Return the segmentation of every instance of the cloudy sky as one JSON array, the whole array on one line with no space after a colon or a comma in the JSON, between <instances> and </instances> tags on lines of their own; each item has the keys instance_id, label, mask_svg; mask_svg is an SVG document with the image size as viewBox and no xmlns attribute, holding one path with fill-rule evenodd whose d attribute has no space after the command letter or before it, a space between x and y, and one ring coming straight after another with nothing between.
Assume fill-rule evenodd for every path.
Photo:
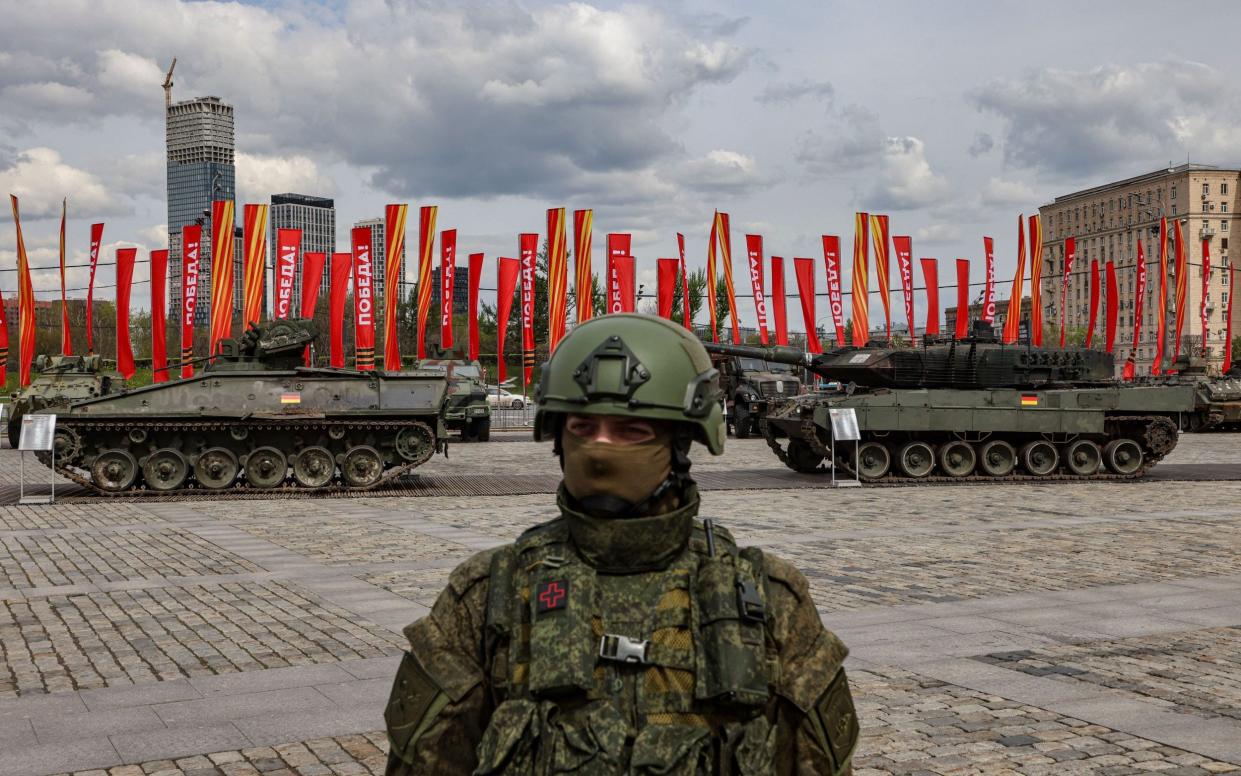
<instances>
[{"instance_id":1,"label":"cloudy sky","mask_svg":"<svg viewBox=\"0 0 1241 776\"><path fill-rule=\"evenodd\" d=\"M54 267L60 199L69 196L71 262L85 262L89 222L106 220L105 257L119 244L151 249L165 245L163 71L178 56L173 99L215 94L236 106L238 201L265 202L271 193L293 191L336 198L341 248L354 220L380 215L385 202L440 205L440 227L458 227L460 251L514 256L518 231L543 231L547 206L594 207L596 269L606 231L633 232L642 282L653 288L655 257L675 255L675 232L686 233L691 265L703 265L712 209L732 213L734 251L743 253L745 232L762 233L768 255L821 257L819 234L837 233L848 254L854 210L890 213L893 234L912 234L915 256L938 256L944 278L954 257L971 257L981 280L981 237L996 237L997 277L1007 279L1015 262L1015 219L1062 193L1188 160L1229 166L1241 163L1241 55L1229 36L1241 21L1241 5L1202 1L1175 13L1156 2L699 2L418 2L383 0L234 3L169 0L0 0L0 193L18 193L32 265ZM0 270L15 267L14 233L7 209L0 221ZM42 298L56 295L56 273L35 276ZM0 289L12 293L16 273L0 271ZM69 286L86 286L86 270L74 270ZM734 271L742 285L744 255L737 255ZM110 286L112 267L105 267L98 282Z\"/></svg>"}]
</instances>

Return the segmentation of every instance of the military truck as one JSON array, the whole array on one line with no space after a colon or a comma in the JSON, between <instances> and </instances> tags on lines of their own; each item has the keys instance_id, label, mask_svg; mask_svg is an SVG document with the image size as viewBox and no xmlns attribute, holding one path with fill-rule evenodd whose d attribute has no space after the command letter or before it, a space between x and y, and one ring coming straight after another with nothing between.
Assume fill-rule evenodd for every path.
<instances>
[{"instance_id":1,"label":"military truck","mask_svg":"<svg viewBox=\"0 0 1241 776\"><path fill-rule=\"evenodd\" d=\"M20 438L21 419L26 413L44 409L66 407L72 402L99 397L123 390L126 386L123 377L118 373L107 371L105 361L98 354L69 356L40 354L34 360L33 367L34 375L29 386L13 394L7 415L8 425L7 431L11 446L16 447Z\"/></svg>"},{"instance_id":2,"label":"military truck","mask_svg":"<svg viewBox=\"0 0 1241 776\"><path fill-rule=\"evenodd\" d=\"M738 439L761 433L760 423L773 405L796 396L801 392L802 384L793 365L767 361L760 357L721 352L716 345L705 343L715 367L719 371L722 392L724 396L728 429Z\"/></svg>"},{"instance_id":3,"label":"military truck","mask_svg":"<svg viewBox=\"0 0 1241 776\"><path fill-rule=\"evenodd\" d=\"M484 370L478 360L467 360L461 351L445 353L441 351L432 358L423 359L418 362L418 370L443 374L448 379L448 394L444 409L443 420L445 427L451 432L459 433L462 441L489 441L491 412L487 396Z\"/></svg>"}]
</instances>

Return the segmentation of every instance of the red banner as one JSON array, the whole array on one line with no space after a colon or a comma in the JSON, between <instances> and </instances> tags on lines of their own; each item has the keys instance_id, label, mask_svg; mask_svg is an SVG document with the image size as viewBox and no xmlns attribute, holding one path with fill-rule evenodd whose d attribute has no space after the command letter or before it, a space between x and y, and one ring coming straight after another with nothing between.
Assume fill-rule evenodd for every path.
<instances>
[{"instance_id":1,"label":"red banner","mask_svg":"<svg viewBox=\"0 0 1241 776\"><path fill-rule=\"evenodd\" d=\"M892 246L897 258L898 270L901 278L903 298L907 320L910 345L916 342L916 330L914 319L913 278L911 236L892 236Z\"/></svg>"},{"instance_id":2,"label":"red banner","mask_svg":"<svg viewBox=\"0 0 1241 776\"><path fill-rule=\"evenodd\" d=\"M1097 258L1091 258L1090 263L1089 296L1089 321L1086 334L1085 343L1085 348L1091 348L1096 324L1100 297L1100 281L1098 269L1098 262Z\"/></svg>"},{"instance_id":3,"label":"red banner","mask_svg":"<svg viewBox=\"0 0 1241 776\"><path fill-rule=\"evenodd\" d=\"M868 298L869 294L868 275L868 239L869 217L867 213L855 213L855 227L852 278L852 344L856 347L863 347L869 340Z\"/></svg>"},{"instance_id":4,"label":"red banner","mask_svg":"<svg viewBox=\"0 0 1241 776\"><path fill-rule=\"evenodd\" d=\"M1179 357L1181 347L1183 328L1187 304L1188 277L1187 258L1187 247L1183 238L1181 219L1174 219L1174 236L1176 249L1175 260L1175 309L1175 337L1172 356L1174 361Z\"/></svg>"},{"instance_id":5,"label":"red banner","mask_svg":"<svg viewBox=\"0 0 1241 776\"><path fill-rule=\"evenodd\" d=\"M709 238L706 274L706 295L712 341L718 343L717 300L716 295L717 277L716 260L719 225L719 213L714 211Z\"/></svg>"},{"instance_id":6,"label":"red banner","mask_svg":"<svg viewBox=\"0 0 1241 776\"><path fill-rule=\"evenodd\" d=\"M167 363L166 340L167 333L166 318L167 309L166 297L168 249L150 251L151 328L152 336L152 357L153 383L165 382L170 378Z\"/></svg>"},{"instance_id":7,"label":"red banner","mask_svg":"<svg viewBox=\"0 0 1241 776\"><path fill-rule=\"evenodd\" d=\"M479 293L484 260L484 253L473 253L468 256L468 310L467 314L468 324L468 356L470 360L475 361L479 359L480 346L478 312L479 308Z\"/></svg>"},{"instance_id":8,"label":"red banner","mask_svg":"<svg viewBox=\"0 0 1241 776\"><path fill-rule=\"evenodd\" d=\"M992 237L984 237L985 269L985 280L982 313L982 319L990 324L994 323L996 310L994 288L995 284L994 263L994 242Z\"/></svg>"},{"instance_id":9,"label":"red banner","mask_svg":"<svg viewBox=\"0 0 1241 776\"><path fill-rule=\"evenodd\" d=\"M875 250L875 267L879 288L881 302L884 310L885 326L885 339L891 341L890 288L889 271L890 267L889 254L889 217L885 215L870 215L870 228Z\"/></svg>"},{"instance_id":10,"label":"red banner","mask_svg":"<svg viewBox=\"0 0 1241 776\"><path fill-rule=\"evenodd\" d=\"M1106 267L1106 304L1105 337L1106 352L1110 353L1114 352L1118 314L1118 287L1114 262L1108 261Z\"/></svg>"},{"instance_id":11,"label":"red banner","mask_svg":"<svg viewBox=\"0 0 1241 776\"><path fill-rule=\"evenodd\" d=\"M438 206L423 206L420 210L419 237L419 275L417 291L417 357L421 359L425 358L425 327L432 296L432 282L433 247Z\"/></svg>"},{"instance_id":12,"label":"red banner","mask_svg":"<svg viewBox=\"0 0 1241 776\"><path fill-rule=\"evenodd\" d=\"M370 227L356 227L352 229L354 309L355 331L355 368L364 371L373 371L375 366L375 326L373 285L374 269L371 244L372 236Z\"/></svg>"},{"instance_id":13,"label":"red banner","mask_svg":"<svg viewBox=\"0 0 1241 776\"><path fill-rule=\"evenodd\" d=\"M810 258L794 258L794 266L798 290L798 294L806 333L806 345L808 352L816 354L822 352L822 345L817 334L814 260Z\"/></svg>"},{"instance_id":14,"label":"red banner","mask_svg":"<svg viewBox=\"0 0 1241 776\"><path fill-rule=\"evenodd\" d=\"M954 335L955 339L960 340L970 335L969 280L970 263L968 259L957 258L956 262L957 270L957 311Z\"/></svg>"},{"instance_id":15,"label":"red banner","mask_svg":"<svg viewBox=\"0 0 1241 776\"><path fill-rule=\"evenodd\" d=\"M535 301L535 281L538 241L538 233L524 233L519 236L519 253L521 265L521 311L523 354L523 386L527 386L531 383L535 357L534 309Z\"/></svg>"},{"instance_id":16,"label":"red banner","mask_svg":"<svg viewBox=\"0 0 1241 776\"><path fill-rule=\"evenodd\" d=\"M1018 255L1016 269L1011 289L1008 310L1003 330L1002 340L1005 344L1016 342L1019 331L1021 304L1023 293L1026 253L1026 248L1024 232L1024 219L1019 213L1018 220Z\"/></svg>"},{"instance_id":17,"label":"red banner","mask_svg":"<svg viewBox=\"0 0 1241 776\"><path fill-rule=\"evenodd\" d=\"M1163 216L1160 220L1159 241L1160 239L1159 252L1158 303L1155 310L1156 336L1155 355L1151 368L1151 374L1158 375L1162 373L1162 365L1166 344L1166 327L1167 274L1168 268L1167 245L1168 240L1167 223L1167 218Z\"/></svg>"},{"instance_id":18,"label":"red banner","mask_svg":"<svg viewBox=\"0 0 1241 776\"><path fill-rule=\"evenodd\" d=\"M263 285L266 263L267 229L268 205L245 204L244 208L243 239L243 331L251 323L261 322L262 312Z\"/></svg>"},{"instance_id":19,"label":"red banner","mask_svg":"<svg viewBox=\"0 0 1241 776\"><path fill-rule=\"evenodd\" d=\"M784 284L784 266L782 257L772 256L771 261L773 318L774 322L776 344L782 346L788 346L788 337L786 295Z\"/></svg>"},{"instance_id":20,"label":"red banner","mask_svg":"<svg viewBox=\"0 0 1241 776\"><path fill-rule=\"evenodd\" d=\"M66 250L67 197L62 202L62 215L59 233L59 273L61 297L61 350L63 355L72 355L71 333L67 303L65 258Z\"/></svg>"},{"instance_id":21,"label":"red banner","mask_svg":"<svg viewBox=\"0 0 1241 776\"><path fill-rule=\"evenodd\" d=\"M1131 356L1136 353L1137 347L1140 341L1140 335L1142 324L1143 304L1146 291L1147 277L1146 261L1144 257L1142 240L1139 236L1136 247L1137 251L1134 303L1134 326Z\"/></svg>"},{"instance_id":22,"label":"red banner","mask_svg":"<svg viewBox=\"0 0 1241 776\"><path fill-rule=\"evenodd\" d=\"M440 237L441 252L440 297L440 345L442 349L448 350L454 347L453 324L453 300L455 289L455 254L457 238L457 229L442 230Z\"/></svg>"},{"instance_id":23,"label":"red banner","mask_svg":"<svg viewBox=\"0 0 1241 776\"><path fill-rule=\"evenodd\" d=\"M211 319L209 331L208 353L213 356L218 352L218 345L224 339L231 338L233 309L233 274L235 258L234 242L235 222L233 200L223 201L213 201L212 206Z\"/></svg>"},{"instance_id":24,"label":"red banner","mask_svg":"<svg viewBox=\"0 0 1241 776\"><path fill-rule=\"evenodd\" d=\"M1225 315L1226 323L1223 370L1227 371L1231 368L1232 360L1232 327L1233 301L1236 294L1236 277L1235 268L1231 264L1227 267L1229 292ZM7 333L6 335L4 351L7 355ZM3 308L0 306L0 317L3 317Z\"/></svg>"},{"instance_id":25,"label":"red banner","mask_svg":"<svg viewBox=\"0 0 1241 776\"><path fill-rule=\"evenodd\" d=\"M679 255L679 264L681 284L683 300L683 323L686 328L692 330L692 320L690 299L685 254L685 240L683 234L677 232L677 239Z\"/></svg>"},{"instance_id":26,"label":"red banner","mask_svg":"<svg viewBox=\"0 0 1241 776\"><path fill-rule=\"evenodd\" d=\"M567 312L567 237L566 212L565 208L552 208L547 210L548 250L548 319L549 355L565 334Z\"/></svg>"},{"instance_id":27,"label":"red banner","mask_svg":"<svg viewBox=\"0 0 1241 776\"><path fill-rule=\"evenodd\" d=\"M675 296L679 263L678 259L672 258L658 258L657 263L657 307L659 316L671 320L673 303Z\"/></svg>"},{"instance_id":28,"label":"red banner","mask_svg":"<svg viewBox=\"0 0 1241 776\"><path fill-rule=\"evenodd\" d=\"M407 204L389 204L385 206L384 259L385 292L384 305L384 370L389 371L400 371L402 366L397 319L403 276L403 260L405 249L405 237L408 208Z\"/></svg>"},{"instance_id":29,"label":"red banner","mask_svg":"<svg viewBox=\"0 0 1241 776\"><path fill-rule=\"evenodd\" d=\"M1029 217L1028 221L1029 229L1028 237L1030 246L1029 251L1031 263L1031 307L1030 318L1031 344L1037 347L1043 346L1043 314L1041 298L1041 289L1043 246L1040 216L1036 214Z\"/></svg>"},{"instance_id":30,"label":"red banner","mask_svg":"<svg viewBox=\"0 0 1241 776\"><path fill-rule=\"evenodd\" d=\"M768 345L767 314L763 278L763 251L761 235L753 235L747 234L745 237L747 249L748 266L756 312L760 341L763 346Z\"/></svg>"},{"instance_id":31,"label":"red banner","mask_svg":"<svg viewBox=\"0 0 1241 776\"><path fill-rule=\"evenodd\" d=\"M274 274L275 297L274 304L274 319L280 320L289 319L292 309L292 300L300 251L302 233L300 229L281 228L277 230L276 251Z\"/></svg>"},{"instance_id":32,"label":"red banner","mask_svg":"<svg viewBox=\"0 0 1241 776\"><path fill-rule=\"evenodd\" d=\"M1060 347L1065 348L1068 308L1068 289L1070 276L1075 259L1075 240L1072 236L1064 240L1064 259L1062 289L1062 296L1060 308Z\"/></svg>"},{"instance_id":33,"label":"red banner","mask_svg":"<svg viewBox=\"0 0 1241 776\"><path fill-rule=\"evenodd\" d=\"M497 270L497 384L502 384L507 380L504 352L508 323L510 318L514 294L520 270L520 263L516 258L498 258Z\"/></svg>"},{"instance_id":34,"label":"red banner","mask_svg":"<svg viewBox=\"0 0 1241 776\"><path fill-rule=\"evenodd\" d=\"M15 227L18 268L19 300L19 385L24 388L30 384L30 372L35 346L35 331L34 298L28 258L21 228L18 197L10 195L11 205Z\"/></svg>"},{"instance_id":35,"label":"red banner","mask_svg":"<svg viewBox=\"0 0 1241 776\"><path fill-rule=\"evenodd\" d=\"M591 271L591 262L593 219L593 210L587 209L574 211L574 229L575 247L574 251L575 291L578 324L593 317L593 279Z\"/></svg>"},{"instance_id":36,"label":"red banner","mask_svg":"<svg viewBox=\"0 0 1241 776\"><path fill-rule=\"evenodd\" d=\"M330 271L329 304L329 318L330 344L329 365L334 368L343 368L345 364L344 341L344 315L349 286L349 280L352 268L352 254L345 252L333 253Z\"/></svg>"},{"instance_id":37,"label":"red banner","mask_svg":"<svg viewBox=\"0 0 1241 776\"><path fill-rule=\"evenodd\" d=\"M1202 243L1202 266L1200 312L1202 339L1202 352L1205 359L1208 355L1208 339L1209 335L1207 306L1209 290L1209 283L1211 271L1210 254L1209 248L1210 244L1210 238L1203 238Z\"/></svg>"},{"instance_id":38,"label":"red banner","mask_svg":"<svg viewBox=\"0 0 1241 776\"><path fill-rule=\"evenodd\" d=\"M636 262L633 256L619 256L614 258L614 264L617 276L617 287L618 301L621 308L619 312L632 313L636 312Z\"/></svg>"},{"instance_id":39,"label":"red banner","mask_svg":"<svg viewBox=\"0 0 1241 776\"><path fill-rule=\"evenodd\" d=\"M924 284L926 289L927 305L927 321L925 329L925 335L938 335L940 331L940 319L938 269L937 258L921 258L920 261L924 278Z\"/></svg>"},{"instance_id":40,"label":"red banner","mask_svg":"<svg viewBox=\"0 0 1241 776\"><path fill-rule=\"evenodd\" d=\"M3 299L3 294L0 294L0 384L7 383L7 371L9 347L9 339L7 317L5 310Z\"/></svg>"},{"instance_id":41,"label":"red banner","mask_svg":"<svg viewBox=\"0 0 1241 776\"><path fill-rule=\"evenodd\" d=\"M627 256L631 255L631 251L632 235L627 233L612 233L607 235L606 240L607 253L609 257L620 256Z\"/></svg>"},{"instance_id":42,"label":"red banner","mask_svg":"<svg viewBox=\"0 0 1241 776\"><path fill-rule=\"evenodd\" d=\"M87 353L94 354L93 334L93 291L98 259L104 228L104 223L91 224L89 252L89 277L86 304L86 325Z\"/></svg>"},{"instance_id":43,"label":"red banner","mask_svg":"<svg viewBox=\"0 0 1241 776\"><path fill-rule=\"evenodd\" d=\"M829 307L836 335L835 346L841 347L845 346L845 336L843 318L843 303L841 283L839 244L839 237L832 235L822 235L822 242L825 261L828 290Z\"/></svg>"},{"instance_id":44,"label":"red banner","mask_svg":"<svg viewBox=\"0 0 1241 776\"><path fill-rule=\"evenodd\" d=\"M304 319L314 319L326 256L325 252L307 252L304 257L300 306L300 317ZM305 348L304 363L308 367L313 365L311 350L309 345Z\"/></svg>"},{"instance_id":45,"label":"red banner","mask_svg":"<svg viewBox=\"0 0 1241 776\"><path fill-rule=\"evenodd\" d=\"M199 279L201 264L201 237L202 227L198 225L182 226L182 301L180 334L181 354L181 378L192 378L194 373L193 358L193 330L197 304Z\"/></svg>"},{"instance_id":46,"label":"red banner","mask_svg":"<svg viewBox=\"0 0 1241 776\"><path fill-rule=\"evenodd\" d=\"M130 340L129 321L129 307L133 272L136 254L136 248L118 248L116 255L116 330L117 370L126 379L132 379L135 373L135 364Z\"/></svg>"},{"instance_id":47,"label":"red banner","mask_svg":"<svg viewBox=\"0 0 1241 776\"><path fill-rule=\"evenodd\" d=\"M731 235L730 218L727 213L719 213L717 217L719 221L720 258L723 266L726 293L733 339L733 344L741 344L741 340L731 259Z\"/></svg>"}]
</instances>

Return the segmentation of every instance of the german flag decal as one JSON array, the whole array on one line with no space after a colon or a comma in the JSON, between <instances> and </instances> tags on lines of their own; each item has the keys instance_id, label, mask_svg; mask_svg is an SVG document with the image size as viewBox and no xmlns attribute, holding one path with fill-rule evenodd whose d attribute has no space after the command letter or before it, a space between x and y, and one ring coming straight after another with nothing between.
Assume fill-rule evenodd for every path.
<instances>
[{"instance_id":1,"label":"german flag decal","mask_svg":"<svg viewBox=\"0 0 1241 776\"><path fill-rule=\"evenodd\" d=\"M1039 403L1039 399L1037 395L1023 394L1021 397L1021 406L1026 407L1036 407Z\"/></svg>"},{"instance_id":2,"label":"german flag decal","mask_svg":"<svg viewBox=\"0 0 1241 776\"><path fill-rule=\"evenodd\" d=\"M291 404L300 404L300 393L292 392L294 393L282 393L280 397L280 401L282 405Z\"/></svg>"}]
</instances>

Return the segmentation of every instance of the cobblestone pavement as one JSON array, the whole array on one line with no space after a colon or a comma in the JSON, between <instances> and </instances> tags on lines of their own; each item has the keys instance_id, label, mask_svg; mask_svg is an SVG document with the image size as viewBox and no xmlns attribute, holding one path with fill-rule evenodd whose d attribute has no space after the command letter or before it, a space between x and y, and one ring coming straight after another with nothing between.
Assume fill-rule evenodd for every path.
<instances>
[{"instance_id":1,"label":"cobblestone pavement","mask_svg":"<svg viewBox=\"0 0 1241 776\"><path fill-rule=\"evenodd\" d=\"M852 647L849 669L865 734L855 763L858 774L1241 773L1241 527L1241 481L914 487L833 491L821 488L707 491L703 506L739 539L790 559L806 573L825 621ZM403 640L399 628L428 611L455 563L554 515L550 494L521 496L417 497L148 503L98 502L0 508L0 776L88 773L92 776L382 773L384 757L381 710ZM429 474L546 475L557 471L549 447L511 439L490 445L457 445L424 467ZM1168 462L1187 467L1241 464L1237 435L1184 436ZM697 456L698 469L719 473L780 468L762 441L730 441L725 457ZM15 454L0 449L0 486L15 481Z\"/></svg>"}]
</instances>

